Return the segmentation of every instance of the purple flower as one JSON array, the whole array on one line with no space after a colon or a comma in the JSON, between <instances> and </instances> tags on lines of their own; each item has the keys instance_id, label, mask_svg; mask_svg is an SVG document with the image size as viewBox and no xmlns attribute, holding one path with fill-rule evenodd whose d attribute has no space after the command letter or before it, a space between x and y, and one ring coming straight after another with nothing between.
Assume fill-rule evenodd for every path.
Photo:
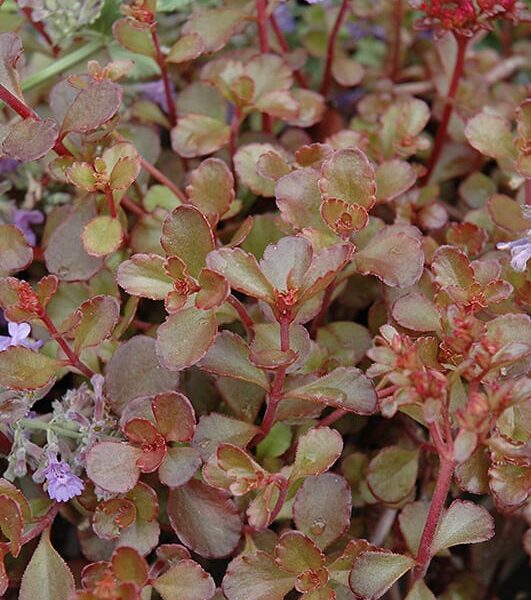
<instances>
[{"instance_id":1,"label":"purple flower","mask_svg":"<svg viewBox=\"0 0 531 600\"><path fill-rule=\"evenodd\" d=\"M19 165L20 161L10 158L0 158L0 175L11 172L15 171Z\"/></svg>"},{"instance_id":2,"label":"purple flower","mask_svg":"<svg viewBox=\"0 0 531 600\"><path fill-rule=\"evenodd\" d=\"M0 352L12 346L22 346L31 349L36 350L42 345L43 341L35 341L28 339L31 332L31 327L28 323L22 322L23 323L8 322L8 336L0 336Z\"/></svg>"},{"instance_id":3,"label":"purple flower","mask_svg":"<svg viewBox=\"0 0 531 600\"><path fill-rule=\"evenodd\" d=\"M354 40L360 40L366 38L370 38L385 41L386 39L386 33L384 28L379 25L371 25L367 20L357 20L359 21L347 23L347 29Z\"/></svg>"},{"instance_id":4,"label":"purple flower","mask_svg":"<svg viewBox=\"0 0 531 600\"><path fill-rule=\"evenodd\" d=\"M65 502L78 495L83 491L84 487L82 480L73 473L68 463L62 460L58 462L57 458L52 457L49 461L48 465L44 471L44 475L47 482L47 492L50 498L60 502Z\"/></svg>"},{"instance_id":5,"label":"purple flower","mask_svg":"<svg viewBox=\"0 0 531 600\"><path fill-rule=\"evenodd\" d=\"M274 15L278 25L281 30L286 33L291 33L295 31L296 27L296 23L290 7L285 3L280 3L274 11Z\"/></svg>"},{"instance_id":6,"label":"purple flower","mask_svg":"<svg viewBox=\"0 0 531 600\"><path fill-rule=\"evenodd\" d=\"M527 267L527 262L531 257L531 230L529 230L526 237L509 242L498 243L497 248L501 250L510 250L511 256L511 266L515 271L524 272Z\"/></svg>"},{"instance_id":7,"label":"purple flower","mask_svg":"<svg viewBox=\"0 0 531 600\"><path fill-rule=\"evenodd\" d=\"M37 210L14 209L12 217L13 223L24 235L27 241L31 246L35 246L36 242L36 237L30 226L30 225L43 223L44 219L43 213Z\"/></svg>"},{"instance_id":8,"label":"purple flower","mask_svg":"<svg viewBox=\"0 0 531 600\"><path fill-rule=\"evenodd\" d=\"M144 97L159 105L165 112L169 111L163 80L161 79L155 81L142 84L141 90ZM175 98L175 91L170 81L172 98Z\"/></svg>"}]
</instances>

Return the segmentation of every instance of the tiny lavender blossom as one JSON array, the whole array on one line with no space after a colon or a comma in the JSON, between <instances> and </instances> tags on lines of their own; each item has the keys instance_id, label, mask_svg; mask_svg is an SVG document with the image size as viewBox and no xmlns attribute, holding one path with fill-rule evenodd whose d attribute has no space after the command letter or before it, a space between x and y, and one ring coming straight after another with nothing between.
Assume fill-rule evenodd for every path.
<instances>
[{"instance_id":1,"label":"tiny lavender blossom","mask_svg":"<svg viewBox=\"0 0 531 600\"><path fill-rule=\"evenodd\" d=\"M498 243L497 248L501 250L510 250L511 256L511 266L515 271L524 272L527 267L527 262L531 257L531 230L528 230L526 237L525 237L509 242Z\"/></svg>"},{"instance_id":2,"label":"tiny lavender blossom","mask_svg":"<svg viewBox=\"0 0 531 600\"><path fill-rule=\"evenodd\" d=\"M159 105L167 113L169 109L166 97L164 88L164 84L162 80L157 80L155 81L149 82L142 84L141 88L143 96ZM175 95L173 85L171 91L173 99L175 99Z\"/></svg>"},{"instance_id":3,"label":"tiny lavender blossom","mask_svg":"<svg viewBox=\"0 0 531 600\"><path fill-rule=\"evenodd\" d=\"M0 351L6 350L8 347L15 346L22 346L31 349L36 350L42 345L42 341L36 341L29 339L31 331L31 326L24 322L22 323L8 322L8 336L0 336Z\"/></svg>"},{"instance_id":4,"label":"tiny lavender blossom","mask_svg":"<svg viewBox=\"0 0 531 600\"><path fill-rule=\"evenodd\" d=\"M13 214L13 223L24 235L28 243L32 246L36 246L36 238L35 234L29 225L40 224L44 222L44 216L41 211L35 210L14 209Z\"/></svg>"},{"instance_id":5,"label":"tiny lavender blossom","mask_svg":"<svg viewBox=\"0 0 531 600\"><path fill-rule=\"evenodd\" d=\"M50 498L59 502L65 502L78 495L83 491L84 487L82 480L73 473L68 463L62 460L59 461L54 457L50 459L48 466L44 471L44 475L47 482L47 492Z\"/></svg>"}]
</instances>

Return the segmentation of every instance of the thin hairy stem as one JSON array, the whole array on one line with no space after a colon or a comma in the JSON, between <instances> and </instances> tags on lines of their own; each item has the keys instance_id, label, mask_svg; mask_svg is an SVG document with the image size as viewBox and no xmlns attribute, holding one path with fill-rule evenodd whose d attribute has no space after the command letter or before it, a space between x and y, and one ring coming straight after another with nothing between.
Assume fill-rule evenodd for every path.
<instances>
[{"instance_id":1,"label":"thin hairy stem","mask_svg":"<svg viewBox=\"0 0 531 600\"><path fill-rule=\"evenodd\" d=\"M25 430L29 429L46 431L50 430L64 437L75 439L80 439L84 436L81 432L64 428L60 426L37 419L23 418L18 421L18 424Z\"/></svg>"},{"instance_id":2,"label":"thin hairy stem","mask_svg":"<svg viewBox=\"0 0 531 600\"><path fill-rule=\"evenodd\" d=\"M458 89L460 79L463 73L465 57L468 43L468 38L456 34L455 38L457 43L457 54L452 77L441 120L436 135L433 148L427 167L427 171L423 179L427 183L432 175L437 164L443 149L449 123L454 107L454 99Z\"/></svg>"},{"instance_id":3,"label":"thin hairy stem","mask_svg":"<svg viewBox=\"0 0 531 600\"><path fill-rule=\"evenodd\" d=\"M327 51L327 55L322 83L320 93L326 97L329 90L332 78L332 66L335 55L336 44L338 35L345 17L350 6L350 0L343 0L328 40Z\"/></svg>"}]
</instances>

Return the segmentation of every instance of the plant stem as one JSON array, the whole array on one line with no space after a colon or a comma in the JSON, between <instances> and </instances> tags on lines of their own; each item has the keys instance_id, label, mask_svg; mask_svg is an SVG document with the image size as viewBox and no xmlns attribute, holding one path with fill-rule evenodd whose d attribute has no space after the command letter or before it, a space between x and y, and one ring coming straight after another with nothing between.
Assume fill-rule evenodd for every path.
<instances>
[{"instance_id":1,"label":"plant stem","mask_svg":"<svg viewBox=\"0 0 531 600\"><path fill-rule=\"evenodd\" d=\"M0 100L4 101L11 108L24 119L30 118L39 121L41 120L37 113L34 111L2 84L0 84ZM54 146L54 149L57 154L61 156L71 156L71 154L63 144L61 140L57 140Z\"/></svg>"},{"instance_id":2,"label":"plant stem","mask_svg":"<svg viewBox=\"0 0 531 600\"><path fill-rule=\"evenodd\" d=\"M283 53L289 53L290 50L286 39L282 31L279 26L274 13L271 13L270 17L269 17L272 28L279 45ZM296 69L293 73L295 78L297 82L302 88L307 89L308 85L306 80L303 74L300 69Z\"/></svg>"},{"instance_id":3,"label":"plant stem","mask_svg":"<svg viewBox=\"0 0 531 600\"><path fill-rule=\"evenodd\" d=\"M390 508L385 508L382 512L374 530L370 538L370 543L380 547L384 542L395 521L397 510Z\"/></svg>"},{"instance_id":4,"label":"plant stem","mask_svg":"<svg viewBox=\"0 0 531 600\"><path fill-rule=\"evenodd\" d=\"M273 381L270 393L268 398L266 411L261 426L260 431L251 442L252 446L256 444L264 438L269 432L274 424L278 405L281 399L286 373L286 367L279 367L276 372ZM280 350L288 353L290 345L289 334L290 320L283 317L280 321Z\"/></svg>"},{"instance_id":5,"label":"plant stem","mask_svg":"<svg viewBox=\"0 0 531 600\"><path fill-rule=\"evenodd\" d=\"M259 41L259 46L261 54L265 54L269 53L269 43L267 31L267 0L256 0L256 5ZM262 128L265 133L271 133L271 120L270 115L263 113L262 116Z\"/></svg>"},{"instance_id":6,"label":"plant stem","mask_svg":"<svg viewBox=\"0 0 531 600\"><path fill-rule=\"evenodd\" d=\"M333 293L335 289L337 282L333 280L328 286L325 291L322 302L319 312L313 320L311 326L310 331L310 335L311 339L315 339L319 328L323 322L331 302Z\"/></svg>"},{"instance_id":7,"label":"plant stem","mask_svg":"<svg viewBox=\"0 0 531 600\"><path fill-rule=\"evenodd\" d=\"M168 107L168 115L172 127L176 126L177 120L176 109L171 90L171 86L167 64L164 56L161 50L155 22L152 27L151 32L152 37L156 52L156 61L160 68L165 92L166 100Z\"/></svg>"},{"instance_id":8,"label":"plant stem","mask_svg":"<svg viewBox=\"0 0 531 600\"><path fill-rule=\"evenodd\" d=\"M327 50L327 55L324 73L320 92L325 98L328 93L331 82L332 72L332 66L335 54L336 41L342 24L350 5L350 0L342 0L342 3L334 24L328 41Z\"/></svg>"},{"instance_id":9,"label":"plant stem","mask_svg":"<svg viewBox=\"0 0 531 600\"><path fill-rule=\"evenodd\" d=\"M143 158L144 157L139 156L140 163L143 168L155 179L167 187L184 203L188 202L186 195L167 177L153 165Z\"/></svg>"},{"instance_id":10,"label":"plant stem","mask_svg":"<svg viewBox=\"0 0 531 600\"><path fill-rule=\"evenodd\" d=\"M131 213L134 214L140 218L144 217L148 214L143 208L127 196L124 196L121 201L121 205Z\"/></svg>"},{"instance_id":11,"label":"plant stem","mask_svg":"<svg viewBox=\"0 0 531 600\"><path fill-rule=\"evenodd\" d=\"M46 529L51 526L59 511L60 503L55 502L47 513L36 523L34 527L26 531L22 536L20 542L23 545L34 539ZM7 553L10 548L10 542L0 542L0 555L2 552Z\"/></svg>"},{"instance_id":12,"label":"plant stem","mask_svg":"<svg viewBox=\"0 0 531 600\"><path fill-rule=\"evenodd\" d=\"M28 429L41 430L46 431L51 430L60 435L74 439L78 439L82 438L82 433L78 432L80 431L71 430L61 427L52 423L48 423L37 419L23 418L18 422L23 429Z\"/></svg>"},{"instance_id":13,"label":"plant stem","mask_svg":"<svg viewBox=\"0 0 531 600\"><path fill-rule=\"evenodd\" d=\"M271 513L269 520L269 525L275 520L283 506L286 499L288 487L288 481L285 477L281 475L275 474L274 476L275 480L279 483L279 496L275 507Z\"/></svg>"},{"instance_id":14,"label":"plant stem","mask_svg":"<svg viewBox=\"0 0 531 600\"><path fill-rule=\"evenodd\" d=\"M432 546L435 535L449 490L451 483L455 464L451 453L447 451L443 451L440 455L440 466L435 489L433 495L430 507L422 534L417 555L417 565L414 570L413 575L413 583L419 579L423 578L429 566L432 556Z\"/></svg>"},{"instance_id":15,"label":"plant stem","mask_svg":"<svg viewBox=\"0 0 531 600\"><path fill-rule=\"evenodd\" d=\"M237 144L239 131L241 124L242 118L241 109L237 105L234 109L234 114L231 120L230 131L229 148L231 160L231 168L235 182L239 181L238 180L235 170L234 163L234 156L237 150Z\"/></svg>"},{"instance_id":16,"label":"plant stem","mask_svg":"<svg viewBox=\"0 0 531 600\"><path fill-rule=\"evenodd\" d=\"M33 20L32 9L28 7L20 8L32 26L37 31L50 47L52 51L54 57L56 57L60 51L60 49L53 41L46 30L42 22Z\"/></svg>"},{"instance_id":17,"label":"plant stem","mask_svg":"<svg viewBox=\"0 0 531 600\"><path fill-rule=\"evenodd\" d=\"M49 79L67 70L86 59L101 49L105 47L105 39L98 39L84 44L74 51L53 62L45 68L29 77L23 81L21 86L23 91L26 92L31 90L45 82Z\"/></svg>"},{"instance_id":18,"label":"plant stem","mask_svg":"<svg viewBox=\"0 0 531 600\"><path fill-rule=\"evenodd\" d=\"M107 204L110 214L111 218L116 219L117 217L116 207L115 204L112 191L109 187L105 188L105 195Z\"/></svg>"},{"instance_id":19,"label":"plant stem","mask_svg":"<svg viewBox=\"0 0 531 600\"><path fill-rule=\"evenodd\" d=\"M393 21L394 27L393 38L391 68L391 72L390 74L391 80L395 81L398 77L400 66L401 42L401 29L403 14L403 9L402 0L395 0L395 4L393 14Z\"/></svg>"},{"instance_id":20,"label":"plant stem","mask_svg":"<svg viewBox=\"0 0 531 600\"><path fill-rule=\"evenodd\" d=\"M254 324L245 306L232 294L228 296L227 301L236 311L239 317L245 328L250 342L254 339Z\"/></svg>"},{"instance_id":21,"label":"plant stem","mask_svg":"<svg viewBox=\"0 0 531 600\"><path fill-rule=\"evenodd\" d=\"M55 341L56 341L68 358L70 365L76 368L87 377L90 378L95 374L89 367L82 362L78 356L72 349L59 332L50 318L46 313L38 316L43 322L46 328Z\"/></svg>"},{"instance_id":22,"label":"plant stem","mask_svg":"<svg viewBox=\"0 0 531 600\"><path fill-rule=\"evenodd\" d=\"M527 206L531 206L531 178L526 178L524 186L525 186L524 191L525 189L525 203Z\"/></svg>"},{"instance_id":23,"label":"plant stem","mask_svg":"<svg viewBox=\"0 0 531 600\"><path fill-rule=\"evenodd\" d=\"M437 131L433 149L427 167L427 171L424 177L424 181L428 183L441 154L444 144L449 123L453 111L454 103L454 99L458 89L460 79L463 73L464 64L466 51L468 43L468 38L455 34L455 38L457 43L457 54L452 77L441 120Z\"/></svg>"}]
</instances>

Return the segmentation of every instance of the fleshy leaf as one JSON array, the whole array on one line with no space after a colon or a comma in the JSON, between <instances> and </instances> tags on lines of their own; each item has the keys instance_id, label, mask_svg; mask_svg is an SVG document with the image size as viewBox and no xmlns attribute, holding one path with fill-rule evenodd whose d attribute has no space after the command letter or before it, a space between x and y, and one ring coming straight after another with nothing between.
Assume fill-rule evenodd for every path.
<instances>
[{"instance_id":1,"label":"fleshy leaf","mask_svg":"<svg viewBox=\"0 0 531 600\"><path fill-rule=\"evenodd\" d=\"M120 315L120 307L118 301L114 298L110 296L95 296L81 305L76 311L73 317L75 325L68 335L74 339L74 350L78 353L83 349L96 346L109 337L117 323Z\"/></svg>"},{"instance_id":2,"label":"fleshy leaf","mask_svg":"<svg viewBox=\"0 0 531 600\"><path fill-rule=\"evenodd\" d=\"M183 447L170 447L158 470L159 480L165 485L171 488L177 487L187 484L195 474L201 465L201 458L198 452L193 448L181 446Z\"/></svg>"},{"instance_id":3,"label":"fleshy leaf","mask_svg":"<svg viewBox=\"0 0 531 600\"><path fill-rule=\"evenodd\" d=\"M332 406L359 414L372 414L376 407L376 394L371 382L359 369L339 367L328 374L312 382L295 389L290 390L284 394L286 398L295 398Z\"/></svg>"},{"instance_id":4,"label":"fleshy leaf","mask_svg":"<svg viewBox=\"0 0 531 600\"><path fill-rule=\"evenodd\" d=\"M406 596L405 600L436 600L435 596L427 586L423 580L418 580L412 587Z\"/></svg>"},{"instance_id":5,"label":"fleshy leaf","mask_svg":"<svg viewBox=\"0 0 531 600\"><path fill-rule=\"evenodd\" d=\"M457 545L483 542L491 538L494 534L494 521L491 515L485 508L470 501L455 500L448 508L445 512L438 527L433 544L433 552L435 553L447 548Z\"/></svg>"},{"instance_id":6,"label":"fleshy leaf","mask_svg":"<svg viewBox=\"0 0 531 600\"><path fill-rule=\"evenodd\" d=\"M211 53L220 50L237 31L248 16L246 12L229 8L219 8L211 10L197 11L187 20L182 32L186 34L196 33L200 36L204 44L204 52Z\"/></svg>"},{"instance_id":7,"label":"fleshy leaf","mask_svg":"<svg viewBox=\"0 0 531 600\"><path fill-rule=\"evenodd\" d=\"M341 436L337 430L326 427L318 427L310 430L301 436L298 441L294 464L291 472L290 479L292 481L312 475L317 475L326 471L334 464L341 454L343 447L343 442Z\"/></svg>"},{"instance_id":8,"label":"fleshy leaf","mask_svg":"<svg viewBox=\"0 0 531 600\"><path fill-rule=\"evenodd\" d=\"M217 324L215 314L212 310L204 311L191 307L169 316L163 324L157 330L157 353L163 365L169 369L178 371L191 366L198 362L206 353L214 341L217 329Z\"/></svg>"},{"instance_id":9,"label":"fleshy leaf","mask_svg":"<svg viewBox=\"0 0 531 600\"><path fill-rule=\"evenodd\" d=\"M113 493L125 493L134 488L138 480L140 473L137 462L143 451L126 443L114 442L109 441L100 443L94 446L87 455L87 474L94 483L106 491Z\"/></svg>"},{"instance_id":10,"label":"fleshy leaf","mask_svg":"<svg viewBox=\"0 0 531 600\"><path fill-rule=\"evenodd\" d=\"M135 254L129 260L122 262L119 266L117 273L117 283L129 294L154 300L164 300L169 292L173 290L172 280L167 274L164 269L164 262L163 258L155 254Z\"/></svg>"},{"instance_id":11,"label":"fleshy leaf","mask_svg":"<svg viewBox=\"0 0 531 600\"><path fill-rule=\"evenodd\" d=\"M480 113L469 120L465 129L465 134L470 144L478 151L487 156L494 158L507 158L516 155L509 123L501 117L495 115L484 113Z\"/></svg>"},{"instance_id":12,"label":"fleshy leaf","mask_svg":"<svg viewBox=\"0 0 531 600\"><path fill-rule=\"evenodd\" d=\"M96 82L92 82L86 88L81 90L76 97L66 113L62 126L61 135L71 132L84 133L96 129L111 119L117 111L121 104L122 100L122 91L120 86L108 80L103 80Z\"/></svg>"},{"instance_id":13,"label":"fleshy leaf","mask_svg":"<svg viewBox=\"0 0 531 600\"><path fill-rule=\"evenodd\" d=\"M224 493L197 480L191 480L184 486L172 489L169 496L168 505L168 514L172 527L183 544L204 558L221 558L227 556L233 552L239 542L242 530L242 522L236 506Z\"/></svg>"},{"instance_id":14,"label":"fleshy leaf","mask_svg":"<svg viewBox=\"0 0 531 600\"><path fill-rule=\"evenodd\" d=\"M275 548L276 561L283 570L299 575L305 571L310 570L314 571L320 568L324 561L324 556L316 545L300 531L288 531L281 535Z\"/></svg>"},{"instance_id":15,"label":"fleshy leaf","mask_svg":"<svg viewBox=\"0 0 531 600\"><path fill-rule=\"evenodd\" d=\"M334 473L324 473L320 475L306 478L296 495L293 507L293 516L296 527L310 538L322 549L326 548L346 531L350 524L352 505L352 496L350 487L344 478Z\"/></svg>"},{"instance_id":16,"label":"fleshy leaf","mask_svg":"<svg viewBox=\"0 0 531 600\"><path fill-rule=\"evenodd\" d=\"M416 173L410 164L403 160L395 159L380 164L376 170L375 174L376 186L376 197L378 202L391 200L399 196L413 186L416 180Z\"/></svg>"},{"instance_id":17,"label":"fleshy leaf","mask_svg":"<svg viewBox=\"0 0 531 600\"><path fill-rule=\"evenodd\" d=\"M0 379L2 385L11 389L22 390L31 390L41 388L47 385L53 378L61 367L62 363L45 355L21 346L12 346L0 352Z\"/></svg>"},{"instance_id":18,"label":"fleshy leaf","mask_svg":"<svg viewBox=\"0 0 531 600\"><path fill-rule=\"evenodd\" d=\"M216 587L213 579L199 564L189 559L185 559L171 566L169 570L159 577L153 582L153 586L164 600L209 600L214 595Z\"/></svg>"},{"instance_id":19,"label":"fleshy leaf","mask_svg":"<svg viewBox=\"0 0 531 600\"><path fill-rule=\"evenodd\" d=\"M53 148L58 136L58 130L57 125L53 119L38 120L30 117L17 122L2 142L2 149L3 153L12 158L25 162L36 160L43 157Z\"/></svg>"},{"instance_id":20,"label":"fleshy leaf","mask_svg":"<svg viewBox=\"0 0 531 600\"><path fill-rule=\"evenodd\" d=\"M418 292L411 292L398 298L392 306L392 314L394 319L402 326L415 331L426 332L439 330L441 325L439 312L434 304L430 301L422 294Z\"/></svg>"},{"instance_id":21,"label":"fleshy leaf","mask_svg":"<svg viewBox=\"0 0 531 600\"><path fill-rule=\"evenodd\" d=\"M0 276L8 275L17 271L23 270L30 264L33 258L33 250L26 240L23 233L19 229L13 225L0 224Z\"/></svg>"},{"instance_id":22,"label":"fleshy leaf","mask_svg":"<svg viewBox=\"0 0 531 600\"><path fill-rule=\"evenodd\" d=\"M245 447L258 432L258 428L253 424L238 420L221 414L212 413L201 417L197 426L193 441L193 446L198 449L202 457L205 461L217 450L219 443L229 443L236 446Z\"/></svg>"},{"instance_id":23,"label":"fleshy leaf","mask_svg":"<svg viewBox=\"0 0 531 600\"><path fill-rule=\"evenodd\" d=\"M41 600L57 600L61 598L70 598L74 591L75 586L73 575L65 562L51 544L50 539L50 530L46 529L41 536L39 543L32 556L24 572L20 587L19 600L33 600L37 598Z\"/></svg>"},{"instance_id":24,"label":"fleshy leaf","mask_svg":"<svg viewBox=\"0 0 531 600\"><path fill-rule=\"evenodd\" d=\"M166 441L185 442L192 440L195 429L195 413L192 405L186 396L178 392L168 392L157 395L152 402L152 408L157 424L158 431L163 435Z\"/></svg>"},{"instance_id":25,"label":"fleshy leaf","mask_svg":"<svg viewBox=\"0 0 531 600\"><path fill-rule=\"evenodd\" d=\"M230 126L224 122L206 115L192 113L179 118L177 126L172 129L171 134L171 143L173 150L183 157L190 158L201 156L215 152L227 144L230 138Z\"/></svg>"},{"instance_id":26,"label":"fleshy leaf","mask_svg":"<svg viewBox=\"0 0 531 600\"><path fill-rule=\"evenodd\" d=\"M190 179L190 184L185 188L191 203L207 217L211 223L215 224L223 214L227 212L235 196L234 191L234 180L232 174L224 162L216 158L208 158L201 163L199 167L192 172Z\"/></svg>"},{"instance_id":27,"label":"fleshy leaf","mask_svg":"<svg viewBox=\"0 0 531 600\"><path fill-rule=\"evenodd\" d=\"M367 600L377 600L403 575L415 565L415 561L411 558L407 556L390 552L367 551L360 556L355 562L349 578L350 587L355 594Z\"/></svg>"},{"instance_id":28,"label":"fleshy leaf","mask_svg":"<svg viewBox=\"0 0 531 600\"><path fill-rule=\"evenodd\" d=\"M368 467L367 482L371 491L376 497L384 502L395 503L405 498L411 491L416 481L418 469L418 462L419 456L417 451L404 449L398 446L390 446L382 450L373 458Z\"/></svg>"},{"instance_id":29,"label":"fleshy leaf","mask_svg":"<svg viewBox=\"0 0 531 600\"><path fill-rule=\"evenodd\" d=\"M205 45L200 35L196 32L192 32L181 36L171 48L166 58L167 62L177 64L187 62L196 58L202 54L205 49Z\"/></svg>"},{"instance_id":30,"label":"fleshy leaf","mask_svg":"<svg viewBox=\"0 0 531 600\"><path fill-rule=\"evenodd\" d=\"M119 42L123 46L132 52L155 59L157 54L155 46L152 37L149 24L134 20L130 18L124 18L116 21L113 26L113 32L114 36Z\"/></svg>"}]
</instances>

